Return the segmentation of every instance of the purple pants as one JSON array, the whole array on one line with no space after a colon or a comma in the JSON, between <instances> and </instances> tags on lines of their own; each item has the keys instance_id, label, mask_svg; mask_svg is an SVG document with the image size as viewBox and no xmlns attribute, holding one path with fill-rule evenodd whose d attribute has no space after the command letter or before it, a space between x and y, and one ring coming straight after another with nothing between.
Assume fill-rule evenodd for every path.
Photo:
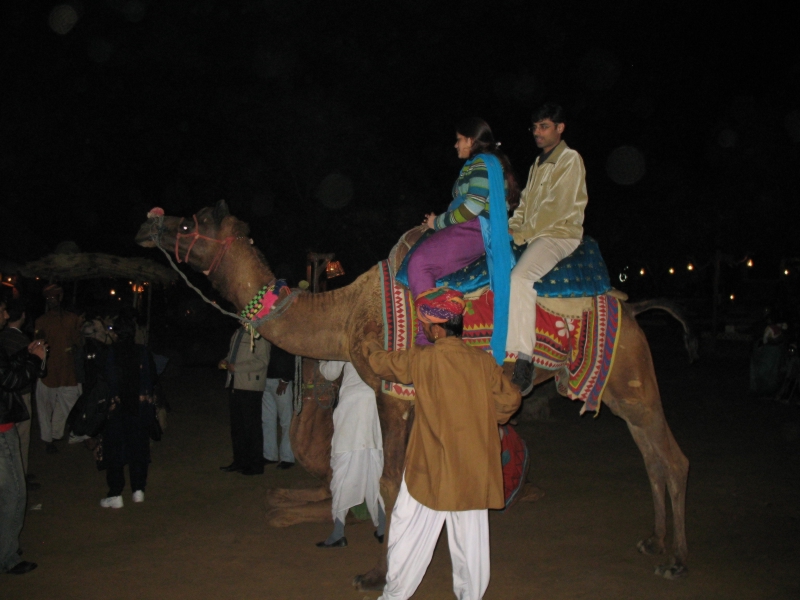
<instances>
[{"instance_id":1,"label":"purple pants","mask_svg":"<svg viewBox=\"0 0 800 600\"><path fill-rule=\"evenodd\" d=\"M475 218L465 223L453 225L434 233L422 243L409 260L408 273L409 286L414 300L420 294L434 287L437 280L467 266L482 256L485 250L479 219ZM420 345L430 345L420 325L416 337L416 343Z\"/></svg>"}]
</instances>

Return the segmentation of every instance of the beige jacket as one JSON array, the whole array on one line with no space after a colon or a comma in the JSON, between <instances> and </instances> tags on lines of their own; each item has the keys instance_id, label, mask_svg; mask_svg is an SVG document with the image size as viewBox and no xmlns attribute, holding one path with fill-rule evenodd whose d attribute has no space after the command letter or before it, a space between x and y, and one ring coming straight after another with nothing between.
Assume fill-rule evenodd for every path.
<instances>
[{"instance_id":1,"label":"beige jacket","mask_svg":"<svg viewBox=\"0 0 800 600\"><path fill-rule=\"evenodd\" d=\"M369 333L362 345L372 369L382 378L406 384L413 383L416 389L415 416L406 451L405 466L405 479L410 495L426 507L440 511L461 511L504 507L504 497L500 442L497 424L506 422L520 405L520 394L489 353L469 347L456 337L439 338L432 346L415 346L410 350L386 352L374 333Z\"/></svg>"},{"instance_id":2,"label":"beige jacket","mask_svg":"<svg viewBox=\"0 0 800 600\"><path fill-rule=\"evenodd\" d=\"M226 388L230 386L231 376L233 376L233 388L238 390L263 391L266 385L266 373L269 361L271 344L262 337L256 338L253 352L250 348L250 334L246 332L241 339L234 363L234 372L228 371L226 381ZM231 357L234 343L240 330L236 330L232 336L227 361Z\"/></svg>"},{"instance_id":3,"label":"beige jacket","mask_svg":"<svg viewBox=\"0 0 800 600\"><path fill-rule=\"evenodd\" d=\"M556 147L548 159L540 166L538 157L531 167L527 184L520 197L520 203L509 221L515 243L521 245L541 237L548 237L566 239L582 239L584 212L588 199L585 177L585 169L581 156L562 140Z\"/></svg>"}]
</instances>

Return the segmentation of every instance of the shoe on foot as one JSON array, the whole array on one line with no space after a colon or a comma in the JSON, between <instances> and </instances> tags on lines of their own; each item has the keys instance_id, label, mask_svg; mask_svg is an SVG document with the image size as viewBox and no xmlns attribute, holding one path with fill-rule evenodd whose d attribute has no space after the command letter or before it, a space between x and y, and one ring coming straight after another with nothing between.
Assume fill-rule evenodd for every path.
<instances>
[{"instance_id":1,"label":"shoe on foot","mask_svg":"<svg viewBox=\"0 0 800 600\"><path fill-rule=\"evenodd\" d=\"M293 462L286 462L282 461L277 464L277 468L280 469L284 470L289 469L293 467L295 463Z\"/></svg>"},{"instance_id":2,"label":"shoe on foot","mask_svg":"<svg viewBox=\"0 0 800 600\"><path fill-rule=\"evenodd\" d=\"M347 547L348 543L346 537L342 537L337 540L331 543L327 543L326 541L317 542L316 546L320 548L327 548L325 549L334 548L342 548ZM293 464L292 462L287 464Z\"/></svg>"},{"instance_id":3,"label":"shoe on foot","mask_svg":"<svg viewBox=\"0 0 800 600\"><path fill-rule=\"evenodd\" d=\"M75 444L83 442L85 440L89 439L89 436L85 435L76 435L72 433L69 434L68 443L71 444Z\"/></svg>"},{"instance_id":4,"label":"shoe on foot","mask_svg":"<svg viewBox=\"0 0 800 600\"><path fill-rule=\"evenodd\" d=\"M112 496L101 499L100 503L101 507L106 508L113 508L118 509L123 507L123 500L121 496Z\"/></svg>"},{"instance_id":5,"label":"shoe on foot","mask_svg":"<svg viewBox=\"0 0 800 600\"><path fill-rule=\"evenodd\" d=\"M518 359L516 362L511 381L515 385L519 387L521 395L524 396L528 395L533 389L534 371L534 367L531 361Z\"/></svg>"},{"instance_id":6,"label":"shoe on foot","mask_svg":"<svg viewBox=\"0 0 800 600\"><path fill-rule=\"evenodd\" d=\"M5 572L9 574L20 575L25 574L37 568L37 563L26 561L22 561Z\"/></svg>"},{"instance_id":7,"label":"shoe on foot","mask_svg":"<svg viewBox=\"0 0 800 600\"><path fill-rule=\"evenodd\" d=\"M275 460L271 460L266 458L263 458L263 464L266 465L276 464L280 461Z\"/></svg>"},{"instance_id":8,"label":"shoe on foot","mask_svg":"<svg viewBox=\"0 0 800 600\"><path fill-rule=\"evenodd\" d=\"M134 503L140 503L144 502L144 492L141 490L135 490L132 495L132 499Z\"/></svg>"},{"instance_id":9,"label":"shoe on foot","mask_svg":"<svg viewBox=\"0 0 800 600\"><path fill-rule=\"evenodd\" d=\"M373 534L375 538L378 542L379 544L383 544L384 543L385 535L382 535L378 534L377 530L373 532Z\"/></svg>"},{"instance_id":10,"label":"shoe on foot","mask_svg":"<svg viewBox=\"0 0 800 600\"><path fill-rule=\"evenodd\" d=\"M53 454L58 453L58 449L54 443L50 442L46 444L46 448L45 449L47 454Z\"/></svg>"},{"instance_id":11,"label":"shoe on foot","mask_svg":"<svg viewBox=\"0 0 800 600\"><path fill-rule=\"evenodd\" d=\"M242 467L233 461L232 463L226 466L222 466L221 465L220 470L224 472L238 472L242 471Z\"/></svg>"}]
</instances>

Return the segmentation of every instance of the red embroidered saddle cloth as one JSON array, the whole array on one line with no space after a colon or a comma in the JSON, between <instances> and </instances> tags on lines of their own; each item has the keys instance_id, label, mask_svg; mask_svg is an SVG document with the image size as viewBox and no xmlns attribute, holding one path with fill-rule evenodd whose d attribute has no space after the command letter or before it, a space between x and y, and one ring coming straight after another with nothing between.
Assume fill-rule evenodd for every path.
<instances>
[{"instance_id":1,"label":"red embroidered saddle cloth","mask_svg":"<svg viewBox=\"0 0 800 600\"><path fill-rule=\"evenodd\" d=\"M539 368L554 371L557 388L561 395L585 402L581 412L599 410L601 396L614 360L620 325L620 305L618 299L604 294L586 300L586 305L570 315L562 314L538 305L536 325L537 339L534 352L534 363ZM407 349L414 342L417 320L409 290L396 281L386 260L379 263L384 306L384 347L389 350ZM465 309L463 339L468 345L490 352L490 342L493 329L493 292L487 291L480 296L469 300ZM384 380L381 391L397 398L414 400L414 387ZM516 356L507 353L505 361L516 361Z\"/></svg>"}]
</instances>

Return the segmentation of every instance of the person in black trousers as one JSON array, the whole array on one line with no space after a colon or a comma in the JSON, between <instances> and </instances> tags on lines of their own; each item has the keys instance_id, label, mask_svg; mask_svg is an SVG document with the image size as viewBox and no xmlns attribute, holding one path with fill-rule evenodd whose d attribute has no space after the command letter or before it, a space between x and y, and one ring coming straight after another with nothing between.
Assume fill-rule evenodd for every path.
<instances>
[{"instance_id":1,"label":"person in black trousers","mask_svg":"<svg viewBox=\"0 0 800 600\"><path fill-rule=\"evenodd\" d=\"M229 391L229 398L233 460L229 465L219 468L226 472L239 472L245 475L263 474L264 468L262 456L263 434L261 424L261 401L266 381L267 367L270 360L270 345L263 337L256 338L251 349L250 333L242 326L233 334L227 358L219 362L219 367L228 371L226 386Z\"/></svg>"}]
</instances>

